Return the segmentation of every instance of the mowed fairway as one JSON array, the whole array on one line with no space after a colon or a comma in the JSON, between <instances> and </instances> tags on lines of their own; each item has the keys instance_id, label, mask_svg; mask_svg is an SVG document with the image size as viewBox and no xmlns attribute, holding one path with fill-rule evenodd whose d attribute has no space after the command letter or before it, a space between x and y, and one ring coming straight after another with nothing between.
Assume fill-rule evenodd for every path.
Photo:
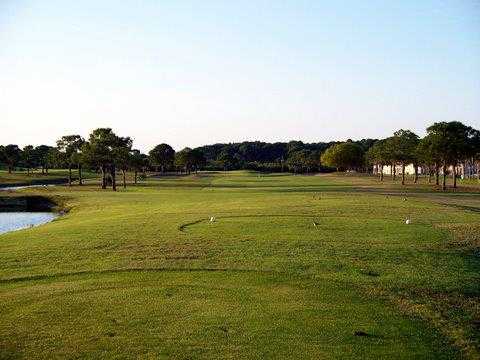
<instances>
[{"instance_id":1,"label":"mowed fairway","mask_svg":"<svg viewBox=\"0 0 480 360\"><path fill-rule=\"evenodd\" d=\"M68 188L63 186L21 192L60 198L70 209L68 214L44 226L0 235L0 358L143 358L218 359L283 358L295 359L366 358L402 359L422 358L478 358L480 327L480 260L478 251L480 223L480 195L460 192L443 194L409 188L407 198L397 185L379 187L376 180L365 177L265 175L244 171L152 180L117 192L102 191L95 185ZM413 221L409 226L404 223L407 217Z\"/></svg>"}]
</instances>

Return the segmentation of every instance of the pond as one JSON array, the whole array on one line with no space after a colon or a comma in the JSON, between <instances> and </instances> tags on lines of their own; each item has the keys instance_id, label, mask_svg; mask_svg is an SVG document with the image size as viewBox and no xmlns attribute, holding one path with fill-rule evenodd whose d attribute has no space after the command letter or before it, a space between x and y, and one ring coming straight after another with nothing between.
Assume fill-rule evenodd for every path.
<instances>
[{"instance_id":1,"label":"pond","mask_svg":"<svg viewBox=\"0 0 480 360\"><path fill-rule=\"evenodd\" d=\"M46 188L44 187L56 186L54 185L51 184L47 185L29 185L11 186L3 186L5 187L0 186L0 191L10 191L19 190L27 188L35 188L39 187Z\"/></svg>"},{"instance_id":2,"label":"pond","mask_svg":"<svg viewBox=\"0 0 480 360\"><path fill-rule=\"evenodd\" d=\"M23 199L19 197L10 198L0 198L0 206L4 210L0 209L0 234L8 232L33 227L47 223L58 217L59 215L53 212L42 211L49 209L50 205L41 200L31 197ZM54 185L34 184L32 185L10 186L0 187L0 191L15 191L21 189L27 188L52 186ZM15 211L18 210L35 210L41 210L39 211ZM42 208L47 207L47 209Z\"/></svg>"},{"instance_id":3,"label":"pond","mask_svg":"<svg viewBox=\"0 0 480 360\"><path fill-rule=\"evenodd\" d=\"M0 212L0 234L12 231L31 227L36 226L47 223L55 219L59 215L51 212Z\"/></svg>"}]
</instances>

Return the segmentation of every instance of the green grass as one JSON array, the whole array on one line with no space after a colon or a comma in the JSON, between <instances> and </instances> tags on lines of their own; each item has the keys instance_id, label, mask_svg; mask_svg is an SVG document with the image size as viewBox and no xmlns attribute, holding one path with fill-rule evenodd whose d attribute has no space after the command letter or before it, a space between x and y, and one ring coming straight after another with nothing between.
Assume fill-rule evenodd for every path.
<instances>
[{"instance_id":1,"label":"green grass","mask_svg":"<svg viewBox=\"0 0 480 360\"><path fill-rule=\"evenodd\" d=\"M62 169L51 169L46 173L42 174L40 170L36 169L29 172L31 173L27 175L27 171L17 171L10 173L4 170L0 170L0 186L11 186L30 185L34 184L45 183L66 182L68 179L68 170ZM85 172L81 175L87 179L96 177L95 173ZM77 171L72 169L72 175L75 179L77 176Z\"/></svg>"},{"instance_id":2,"label":"green grass","mask_svg":"<svg viewBox=\"0 0 480 360\"><path fill-rule=\"evenodd\" d=\"M62 198L71 210L68 214L49 224L0 236L0 358L241 358L342 359L357 358L478 358L480 331L480 265L479 252L480 196L466 188L444 194L424 185L403 188L386 180L382 185L375 178L333 175L317 176L268 175L246 172L232 172L154 179L118 192L102 191L95 186L49 188L22 192ZM406 216L412 219L412 225L404 225ZM210 216L216 216L216 223L207 222ZM355 336L359 330L369 336Z\"/></svg>"}]
</instances>

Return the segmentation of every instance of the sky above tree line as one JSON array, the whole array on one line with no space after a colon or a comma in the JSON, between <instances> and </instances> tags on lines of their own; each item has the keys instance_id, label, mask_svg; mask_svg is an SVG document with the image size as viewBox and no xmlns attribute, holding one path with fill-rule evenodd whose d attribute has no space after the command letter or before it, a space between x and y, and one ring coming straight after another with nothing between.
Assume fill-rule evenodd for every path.
<instances>
[{"instance_id":1,"label":"sky above tree line","mask_svg":"<svg viewBox=\"0 0 480 360\"><path fill-rule=\"evenodd\" d=\"M399 128L410 129L422 136L427 126L437 121L459 121L480 129L480 2L475 0L406 1L231 1L81 0L1 0L0 8L0 144L52 144L63 135L77 133L86 137L94 127L112 127L118 135L134 137L136 147L145 151L162 142L170 143L176 150L219 142L258 140L269 142L299 140L307 142L386 137Z\"/></svg>"}]
</instances>

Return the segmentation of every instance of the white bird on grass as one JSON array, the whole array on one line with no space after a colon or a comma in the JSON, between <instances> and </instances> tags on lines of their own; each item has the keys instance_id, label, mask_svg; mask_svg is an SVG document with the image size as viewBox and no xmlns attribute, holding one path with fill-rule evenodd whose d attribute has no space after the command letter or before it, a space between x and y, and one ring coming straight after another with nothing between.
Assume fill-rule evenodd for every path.
<instances>
[{"instance_id":1,"label":"white bird on grass","mask_svg":"<svg viewBox=\"0 0 480 360\"><path fill-rule=\"evenodd\" d=\"M406 223L407 225L411 223L411 221L408 217L405 221L405 225Z\"/></svg>"},{"instance_id":2,"label":"white bird on grass","mask_svg":"<svg viewBox=\"0 0 480 360\"><path fill-rule=\"evenodd\" d=\"M318 223L316 223L318 222L313 221L313 226L316 227L320 224Z\"/></svg>"},{"instance_id":3,"label":"white bird on grass","mask_svg":"<svg viewBox=\"0 0 480 360\"><path fill-rule=\"evenodd\" d=\"M216 222L214 221L216 220L214 216L211 216L209 221L212 223L212 222Z\"/></svg>"}]
</instances>

